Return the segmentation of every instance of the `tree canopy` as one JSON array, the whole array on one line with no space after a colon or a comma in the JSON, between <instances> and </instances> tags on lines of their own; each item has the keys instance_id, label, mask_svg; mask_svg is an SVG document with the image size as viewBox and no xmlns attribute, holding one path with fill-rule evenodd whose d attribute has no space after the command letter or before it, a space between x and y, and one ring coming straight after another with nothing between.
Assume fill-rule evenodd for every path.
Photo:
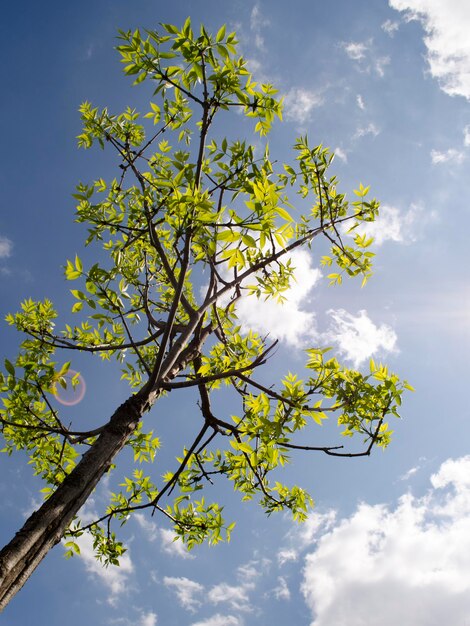
<instances>
[{"instance_id":1,"label":"tree canopy","mask_svg":"<svg viewBox=\"0 0 470 626\"><path fill-rule=\"evenodd\" d=\"M287 372L282 380L265 385L256 373L275 354L276 341L242 326L237 317L237 307L242 298L282 299L296 277L292 252L301 247L316 251L332 285L340 285L344 276L358 277L365 283L371 275L371 238L354 232L361 223L376 219L380 204L369 196L369 188L360 184L349 202L330 170L333 154L321 145L311 147L306 136L296 139L290 164L271 160L268 147L222 136L214 121L237 111L253 122L256 135L267 136L276 117L282 119L282 101L272 85L255 82L236 46L236 36L223 26L213 37L203 27L195 34L188 18L181 29L164 23L158 31L120 32L118 49L126 75L151 88L148 110L141 114L131 107L118 114L86 102L79 108L84 128L77 141L86 150L96 144L118 156L117 176L112 180L98 179L76 187L77 221L88 227L87 245L97 247L94 263L88 266L78 255L66 262L65 277L74 283L72 317L61 323L51 301L24 300L19 311L6 319L25 336L16 359L6 360L0 379L2 402L0 417L4 453L26 450L35 473L44 480L46 501L0 554L0 608L18 591L51 547L65 537L68 556L80 551L76 538L86 531L92 534L97 557L105 564L117 564L125 548L116 533L136 510L157 511L172 522L175 532L189 547L207 540L212 544L229 537L234 524L223 517L223 506L204 496L213 482L226 478L244 500L256 499L268 514L289 508L295 520L304 521L313 500L301 487L282 484L280 470L296 451L321 452L334 456L368 456L374 446L385 448L391 440L387 417L397 415L403 390L409 386L384 366L372 361L366 374L343 366L326 348L314 346L306 351L306 377ZM61 389L82 384L72 362L76 351L119 363L122 378L130 385L129 398L86 431L68 421L66 408L54 402ZM145 416L162 396L192 387L200 421L196 437L181 431L181 452L170 472L158 465L158 421L172 416ZM115 469L114 459L124 446L132 449L136 468L121 480L121 490L112 494L108 508L93 523L81 523L79 511L103 476ZM325 419L337 420L343 436L360 438L362 449L350 451L339 444L318 446L318 429ZM213 409L213 398L220 388L231 394L230 411L222 415Z\"/></svg>"}]
</instances>

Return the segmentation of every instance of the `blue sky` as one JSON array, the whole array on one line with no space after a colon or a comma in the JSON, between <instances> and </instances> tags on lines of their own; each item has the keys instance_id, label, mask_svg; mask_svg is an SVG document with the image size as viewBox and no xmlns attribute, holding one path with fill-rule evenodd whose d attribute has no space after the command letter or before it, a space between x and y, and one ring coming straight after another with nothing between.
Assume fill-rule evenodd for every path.
<instances>
[{"instance_id":1,"label":"blue sky","mask_svg":"<svg viewBox=\"0 0 470 626\"><path fill-rule=\"evenodd\" d=\"M73 303L61 269L67 258L83 253L84 229L73 222L73 192L76 182L114 176L114 162L104 153L78 151L75 139L81 128L77 108L85 99L117 111L128 105L146 111L151 93L129 86L114 49L117 28L155 28L158 22L182 24L187 16L215 32L223 22L237 32L241 49L256 78L274 83L285 97L284 124L277 124L269 138L272 157L285 161L297 135L307 132L312 143L323 143L336 151L335 169L343 189L350 193L362 181L382 203L381 217L370 232L375 236L375 275L365 289L354 283L328 289L314 253L295 257L299 279L283 312L246 303L239 313L244 323L278 335L282 345L265 374L267 380L301 368L303 348L313 343L332 345L348 363L361 367L372 357L384 360L417 389L406 397L391 447L364 460L297 456L285 479L302 484L316 499L315 511L302 527L282 515L267 518L254 504L244 504L228 489L217 488L216 496L226 505L226 517L238 521L231 543L185 552L161 519L138 515L125 529L129 549L119 569L104 570L92 559L89 544L82 544L82 557L65 562L61 546L55 548L0 619L0 624L18 626L30 623L77 626L250 626L256 624L342 626L411 624L415 626L468 625L470 612L470 411L468 407L468 358L470 327L468 167L470 163L470 9L462 0L316 1L149 1L100 0L65 3L52 0L48 3L18 2L3 10L1 127L2 151L0 214L0 312L2 317L26 297L51 298L63 314ZM40 501L39 483L31 477L25 457L2 458L0 533L5 543ZM71 419L103 419L126 397L127 389L100 363L84 361L79 366L88 384L83 403L69 409ZM154 412L172 415L172 427L158 431L166 445L157 460L166 471L192 408L186 396L171 395ZM13 357L19 338L3 324L0 328L2 354ZM83 514L91 518L104 504L109 485L102 484Z\"/></svg>"}]
</instances>

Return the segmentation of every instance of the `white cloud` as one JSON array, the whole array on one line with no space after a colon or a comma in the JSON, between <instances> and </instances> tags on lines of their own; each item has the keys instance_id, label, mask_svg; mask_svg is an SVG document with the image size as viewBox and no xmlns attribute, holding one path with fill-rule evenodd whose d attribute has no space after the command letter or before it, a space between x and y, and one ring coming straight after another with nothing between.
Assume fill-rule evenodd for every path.
<instances>
[{"instance_id":1,"label":"white cloud","mask_svg":"<svg viewBox=\"0 0 470 626\"><path fill-rule=\"evenodd\" d=\"M107 600L112 605L129 587L128 580L134 569L129 550L120 559L120 566L111 566L105 567L94 557L93 541L92 537L86 533L75 540L80 548L80 558L83 562L88 573L93 577L101 581L110 590L110 595Z\"/></svg>"},{"instance_id":2,"label":"white cloud","mask_svg":"<svg viewBox=\"0 0 470 626\"><path fill-rule=\"evenodd\" d=\"M259 573L258 571L253 571L251 567L247 569L245 566L240 566L237 570L238 578L242 580L239 584L233 585L223 582L213 585L207 592L203 585L185 577L164 577L163 582L169 588L173 589L182 607L190 611L194 612L203 604L203 600L215 605L227 603L232 610L239 611L252 611L249 594L255 587L253 579L257 577ZM210 619L216 619L216 616Z\"/></svg>"},{"instance_id":3,"label":"white cloud","mask_svg":"<svg viewBox=\"0 0 470 626\"><path fill-rule=\"evenodd\" d=\"M348 160L347 153L346 151L339 147L336 147L334 150L334 156L338 158L345 163L347 163Z\"/></svg>"},{"instance_id":4,"label":"white cloud","mask_svg":"<svg viewBox=\"0 0 470 626\"><path fill-rule=\"evenodd\" d=\"M324 533L333 527L336 521L336 513L332 509L323 513L313 512L301 526L297 528L293 534L291 532L291 537L295 542L299 549L303 549L307 546L312 544L322 533Z\"/></svg>"},{"instance_id":5,"label":"white cloud","mask_svg":"<svg viewBox=\"0 0 470 626\"><path fill-rule=\"evenodd\" d=\"M385 70L386 66L390 64L390 57L386 56L382 57L379 57L374 60L373 67L379 77L383 78L385 74Z\"/></svg>"},{"instance_id":6,"label":"white cloud","mask_svg":"<svg viewBox=\"0 0 470 626\"><path fill-rule=\"evenodd\" d=\"M266 301L253 296L241 298L237 304L237 315L242 325L263 334L270 333L272 337L279 339L292 346L298 346L317 337L314 313L302 309L303 304L307 302L309 294L322 275L320 270L312 267L312 259L307 250L294 250L290 255L293 265L296 269L295 274L296 279L289 290L283 293L287 300L281 305L272 299Z\"/></svg>"},{"instance_id":7,"label":"white cloud","mask_svg":"<svg viewBox=\"0 0 470 626\"><path fill-rule=\"evenodd\" d=\"M402 210L392 206L386 205L382 205L379 211L379 215L374 222L363 222L349 234L353 235L358 234L362 235L365 233L374 238L374 243L377 247L381 245L386 241L393 241L399 243L410 243L417 240L421 231L428 223L436 218L436 212L426 212L422 206L413 204L406 210Z\"/></svg>"},{"instance_id":8,"label":"white cloud","mask_svg":"<svg viewBox=\"0 0 470 626\"><path fill-rule=\"evenodd\" d=\"M407 481L419 471L420 471L427 460L426 457L423 456L419 457L418 462L398 478L402 481Z\"/></svg>"},{"instance_id":9,"label":"white cloud","mask_svg":"<svg viewBox=\"0 0 470 626\"><path fill-rule=\"evenodd\" d=\"M284 111L286 120L293 121L302 124L306 122L310 119L312 111L323 104L323 97L317 92L302 88L293 88L284 96Z\"/></svg>"},{"instance_id":10,"label":"white cloud","mask_svg":"<svg viewBox=\"0 0 470 626\"><path fill-rule=\"evenodd\" d=\"M363 99L361 95L359 93L356 97L356 102L358 106L361 110L365 110L365 104Z\"/></svg>"},{"instance_id":11,"label":"white cloud","mask_svg":"<svg viewBox=\"0 0 470 626\"><path fill-rule=\"evenodd\" d=\"M395 626L399 624L418 626L465 625L470 614L470 535L468 531L470 515L470 456L447 460L431 478L431 488L425 496L419 498L407 493L399 499L397 506L361 504L351 516L340 521L317 540L315 550L306 557L303 573L302 592L312 613L311 626Z\"/></svg>"},{"instance_id":12,"label":"white cloud","mask_svg":"<svg viewBox=\"0 0 470 626\"><path fill-rule=\"evenodd\" d=\"M185 577L167 577L165 576L163 580L165 586L173 589L182 607L190 611L195 611L202 603L200 599L200 594L203 592L204 588L200 583L191 580Z\"/></svg>"},{"instance_id":13,"label":"white cloud","mask_svg":"<svg viewBox=\"0 0 470 626\"><path fill-rule=\"evenodd\" d=\"M431 75L438 80L442 90L451 96L460 95L470 100L470 39L468 35L470 27L470 3L460 0L389 0L390 6L399 11L405 12L405 19L420 21L426 34L424 40L427 50L427 59Z\"/></svg>"},{"instance_id":14,"label":"white cloud","mask_svg":"<svg viewBox=\"0 0 470 626\"><path fill-rule=\"evenodd\" d=\"M370 43L360 42L345 42L341 45L345 51L347 55L350 59L358 61L364 59L369 48Z\"/></svg>"},{"instance_id":15,"label":"white cloud","mask_svg":"<svg viewBox=\"0 0 470 626\"><path fill-rule=\"evenodd\" d=\"M277 558L279 566L281 566L288 562L297 560L298 554L296 550L292 548L282 548L277 554Z\"/></svg>"},{"instance_id":16,"label":"white cloud","mask_svg":"<svg viewBox=\"0 0 470 626\"><path fill-rule=\"evenodd\" d=\"M291 596L290 590L289 590L286 579L280 575L278 578L278 586L273 589L273 593L274 597L278 600L289 600Z\"/></svg>"},{"instance_id":17,"label":"white cloud","mask_svg":"<svg viewBox=\"0 0 470 626\"><path fill-rule=\"evenodd\" d=\"M264 49L264 38L262 34L262 29L270 23L268 19L262 15L259 4L255 4L251 12L250 19L250 28L254 36L254 42L256 47L260 50Z\"/></svg>"},{"instance_id":18,"label":"white cloud","mask_svg":"<svg viewBox=\"0 0 470 626\"><path fill-rule=\"evenodd\" d=\"M91 60L94 56L95 50L96 47L94 43L90 43L86 48L83 58L87 61Z\"/></svg>"},{"instance_id":19,"label":"white cloud","mask_svg":"<svg viewBox=\"0 0 470 626\"><path fill-rule=\"evenodd\" d=\"M169 554L177 556L186 559L192 559L196 557L191 554L181 540L176 539L176 535L173 530L167 529L160 529L160 534L162 545L163 551Z\"/></svg>"},{"instance_id":20,"label":"white cloud","mask_svg":"<svg viewBox=\"0 0 470 626\"><path fill-rule=\"evenodd\" d=\"M470 125L467 125L464 129L464 146L466 147L470 147Z\"/></svg>"},{"instance_id":21,"label":"white cloud","mask_svg":"<svg viewBox=\"0 0 470 626\"><path fill-rule=\"evenodd\" d=\"M353 139L358 139L368 135L377 136L380 132L380 131L376 125L372 122L367 125L368 126L360 127L358 128L353 136Z\"/></svg>"},{"instance_id":22,"label":"white cloud","mask_svg":"<svg viewBox=\"0 0 470 626\"><path fill-rule=\"evenodd\" d=\"M288 545L281 547L277 554L278 566L282 567L285 563L298 560L299 556L305 549L313 544L320 536L333 527L336 522L336 513L333 509L324 513L312 512L305 521L301 525L294 527L287 533L286 537Z\"/></svg>"},{"instance_id":23,"label":"white cloud","mask_svg":"<svg viewBox=\"0 0 470 626\"><path fill-rule=\"evenodd\" d=\"M381 26L382 29L391 37L393 37L395 33L399 28L399 22L388 19Z\"/></svg>"},{"instance_id":24,"label":"white cloud","mask_svg":"<svg viewBox=\"0 0 470 626\"><path fill-rule=\"evenodd\" d=\"M256 578L260 575L260 571L256 567L256 561L252 561L237 567L237 577L242 580L252 580Z\"/></svg>"},{"instance_id":25,"label":"white cloud","mask_svg":"<svg viewBox=\"0 0 470 626\"><path fill-rule=\"evenodd\" d=\"M405 481L406 481L414 475L419 471L420 467L419 465L418 465L411 468L406 472L404 474L400 476L400 480Z\"/></svg>"},{"instance_id":26,"label":"white cloud","mask_svg":"<svg viewBox=\"0 0 470 626\"><path fill-rule=\"evenodd\" d=\"M262 64L258 59L252 58L246 58L247 66L250 72L255 75L257 80L263 80L263 74L262 76L263 68ZM238 108L237 111L238 113Z\"/></svg>"},{"instance_id":27,"label":"white cloud","mask_svg":"<svg viewBox=\"0 0 470 626\"><path fill-rule=\"evenodd\" d=\"M133 517L137 522L140 527L146 534L146 540L151 541L151 542L155 541L158 535L158 531L157 526L154 522L150 520L142 513L136 512L138 513L134 513Z\"/></svg>"},{"instance_id":28,"label":"white cloud","mask_svg":"<svg viewBox=\"0 0 470 626\"><path fill-rule=\"evenodd\" d=\"M9 239L5 237L0 235L0 258L6 258L10 257L12 252L13 244Z\"/></svg>"},{"instance_id":29,"label":"white cloud","mask_svg":"<svg viewBox=\"0 0 470 626\"><path fill-rule=\"evenodd\" d=\"M250 610L248 591L252 589L254 585L249 583L244 585L239 585L233 586L226 583L221 583L212 587L207 594L209 601L214 604L227 603L234 609L239 610Z\"/></svg>"},{"instance_id":30,"label":"white cloud","mask_svg":"<svg viewBox=\"0 0 470 626\"><path fill-rule=\"evenodd\" d=\"M157 616L154 612L150 612L146 614L143 614L139 623L139 626L156 626L157 624Z\"/></svg>"},{"instance_id":31,"label":"white cloud","mask_svg":"<svg viewBox=\"0 0 470 626\"><path fill-rule=\"evenodd\" d=\"M237 578L245 584L259 577L262 573L270 564L270 559L263 558L258 560L256 559L250 561L244 564L240 565L237 569Z\"/></svg>"},{"instance_id":32,"label":"white cloud","mask_svg":"<svg viewBox=\"0 0 470 626\"><path fill-rule=\"evenodd\" d=\"M325 340L336 344L340 352L346 360L352 361L353 365L357 367L374 355L393 352L397 352L397 336L393 329L385 323L377 327L368 316L366 311L362 310L355 316L342 309L328 311L333 321L324 336Z\"/></svg>"},{"instance_id":33,"label":"white cloud","mask_svg":"<svg viewBox=\"0 0 470 626\"><path fill-rule=\"evenodd\" d=\"M464 152L451 148L443 152L435 150L431 150L431 159L433 164L453 163L460 164L465 160L466 156ZM464 141L467 139L465 137Z\"/></svg>"},{"instance_id":34,"label":"white cloud","mask_svg":"<svg viewBox=\"0 0 470 626\"><path fill-rule=\"evenodd\" d=\"M385 73L385 66L390 63L390 58L387 56L379 56L374 48L372 38L364 42L343 42L341 45L349 58L358 63L357 69L363 72L370 73L374 71L379 77L383 77Z\"/></svg>"},{"instance_id":35,"label":"white cloud","mask_svg":"<svg viewBox=\"0 0 470 626\"><path fill-rule=\"evenodd\" d=\"M80 549L80 555L78 558L82 560L88 573L94 578L99 580L109 589L110 593L107 600L110 604L114 604L119 597L129 590L129 578L135 569L130 554L128 549L119 559L120 566L112 566L104 567L95 557L95 552L93 548L93 538L89 533L85 533L81 536L74 539ZM79 511L79 517L83 526L96 520L99 516L96 512L94 498L90 498ZM70 539L62 540L63 544Z\"/></svg>"},{"instance_id":36,"label":"white cloud","mask_svg":"<svg viewBox=\"0 0 470 626\"><path fill-rule=\"evenodd\" d=\"M204 620L192 623L191 626L242 626L242 622L239 618L232 615L225 615L217 614Z\"/></svg>"}]
</instances>

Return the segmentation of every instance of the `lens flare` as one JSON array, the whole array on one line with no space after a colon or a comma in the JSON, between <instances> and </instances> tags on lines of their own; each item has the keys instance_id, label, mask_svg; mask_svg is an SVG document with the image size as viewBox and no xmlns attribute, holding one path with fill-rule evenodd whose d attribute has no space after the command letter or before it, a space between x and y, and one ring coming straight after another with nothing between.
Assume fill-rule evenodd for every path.
<instances>
[{"instance_id":1,"label":"lens flare","mask_svg":"<svg viewBox=\"0 0 470 626\"><path fill-rule=\"evenodd\" d=\"M73 406L82 401L86 391L86 384L84 379L80 373L70 369L63 377L66 383L65 389L59 382L54 385L54 395L58 402L66 406ZM77 381L75 385L72 385L72 378Z\"/></svg>"}]
</instances>

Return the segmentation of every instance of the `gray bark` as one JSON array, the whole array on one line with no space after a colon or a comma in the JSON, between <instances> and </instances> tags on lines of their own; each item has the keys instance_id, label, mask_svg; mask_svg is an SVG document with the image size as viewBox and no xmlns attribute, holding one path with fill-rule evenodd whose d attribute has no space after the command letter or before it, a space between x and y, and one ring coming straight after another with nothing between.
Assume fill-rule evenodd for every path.
<instances>
[{"instance_id":1,"label":"gray bark","mask_svg":"<svg viewBox=\"0 0 470 626\"><path fill-rule=\"evenodd\" d=\"M72 471L43 505L31 515L15 536L0 552L0 613L23 586L48 552L59 542L79 510L87 500L100 480L110 467L114 459L132 435L144 413L152 407L159 395L159 382L168 382L187 367L190 362L200 354L201 347L212 331L211 324L206 327L190 340L191 335L197 328L203 313L202 308L188 325L169 351L162 364L158 380L149 380L137 394L132 396L115 411L95 442Z\"/></svg>"},{"instance_id":2,"label":"gray bark","mask_svg":"<svg viewBox=\"0 0 470 626\"><path fill-rule=\"evenodd\" d=\"M52 495L39 509L32 514L10 542L0 552L0 613L22 587L52 547L58 543L81 507L86 501L102 477L108 470L114 458L123 447L137 426L145 409L144 403L136 396L132 396L117 409L95 443L83 456L81 460Z\"/></svg>"}]
</instances>

